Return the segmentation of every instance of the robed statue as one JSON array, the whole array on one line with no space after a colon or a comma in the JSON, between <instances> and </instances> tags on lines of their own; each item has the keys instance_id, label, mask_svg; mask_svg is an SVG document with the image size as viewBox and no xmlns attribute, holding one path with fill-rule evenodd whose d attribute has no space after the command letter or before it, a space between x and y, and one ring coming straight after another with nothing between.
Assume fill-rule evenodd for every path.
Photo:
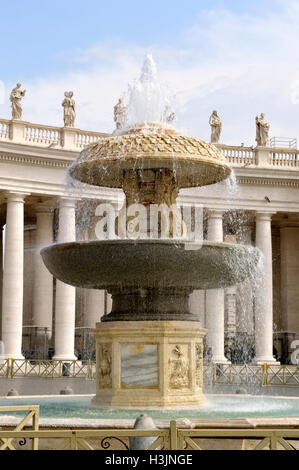
<instances>
[{"instance_id":1,"label":"robed statue","mask_svg":"<svg viewBox=\"0 0 299 470\"><path fill-rule=\"evenodd\" d=\"M64 108L64 127L74 127L76 114L75 109L75 101L73 97L73 92L71 91L69 92L65 92L64 95L65 97L62 103L62 107Z\"/></svg>"},{"instance_id":2,"label":"robed statue","mask_svg":"<svg viewBox=\"0 0 299 470\"><path fill-rule=\"evenodd\" d=\"M269 133L270 125L266 119L264 113L262 113L260 117L256 116L256 141L258 146L267 146L269 138Z\"/></svg>"},{"instance_id":3,"label":"robed statue","mask_svg":"<svg viewBox=\"0 0 299 470\"><path fill-rule=\"evenodd\" d=\"M19 121L22 117L22 108L21 101L24 96L25 96L26 90L21 90L21 83L17 83L16 87L12 89L10 96L10 100L12 104L12 119L19 119Z\"/></svg>"},{"instance_id":4,"label":"robed statue","mask_svg":"<svg viewBox=\"0 0 299 470\"><path fill-rule=\"evenodd\" d=\"M220 118L218 115L217 111L214 110L209 120L209 123L211 127L211 143L219 143L221 131L222 129L222 123Z\"/></svg>"}]
</instances>

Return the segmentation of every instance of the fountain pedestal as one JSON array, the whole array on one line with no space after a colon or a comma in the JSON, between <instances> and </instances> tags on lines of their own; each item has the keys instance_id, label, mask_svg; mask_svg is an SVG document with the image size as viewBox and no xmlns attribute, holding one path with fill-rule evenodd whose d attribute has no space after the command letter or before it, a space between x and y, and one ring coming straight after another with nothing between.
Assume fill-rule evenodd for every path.
<instances>
[{"instance_id":1,"label":"fountain pedestal","mask_svg":"<svg viewBox=\"0 0 299 470\"><path fill-rule=\"evenodd\" d=\"M93 331L96 338L97 360L96 395L92 403L98 406L143 408L150 407L177 407L199 405L205 400L202 393L203 379L203 339L205 331L199 322L179 321L131 321L121 322L98 323Z\"/></svg>"}]
</instances>

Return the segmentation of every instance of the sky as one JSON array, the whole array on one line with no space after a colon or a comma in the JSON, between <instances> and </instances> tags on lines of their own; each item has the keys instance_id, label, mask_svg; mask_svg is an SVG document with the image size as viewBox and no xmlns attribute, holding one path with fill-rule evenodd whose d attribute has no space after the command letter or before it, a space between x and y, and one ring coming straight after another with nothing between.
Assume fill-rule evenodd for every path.
<instances>
[{"instance_id":1,"label":"sky","mask_svg":"<svg viewBox=\"0 0 299 470\"><path fill-rule=\"evenodd\" d=\"M45 2L34 0L8 2L0 0L1 53L0 58L0 118L11 118L9 95L11 90L19 80L27 91L23 103L23 119L31 122L63 126L63 111L61 104L65 90L73 90L76 103L76 127L110 133L114 128L113 107L121 96L126 96L128 85L138 77L145 55L151 52L156 62L160 80L172 90L175 97L176 127L190 135L205 139L210 138L209 117L215 108L223 121L222 142L237 145L243 143L250 146L255 144L255 116L263 112L270 123L270 136L299 138L299 0L210 0L162 0L140 1L65 0Z\"/></svg>"}]
</instances>

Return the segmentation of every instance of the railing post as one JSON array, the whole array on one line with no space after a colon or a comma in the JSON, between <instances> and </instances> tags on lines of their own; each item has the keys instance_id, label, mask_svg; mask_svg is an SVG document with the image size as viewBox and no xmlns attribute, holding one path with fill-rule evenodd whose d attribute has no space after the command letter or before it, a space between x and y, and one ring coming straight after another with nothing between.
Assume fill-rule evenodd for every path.
<instances>
[{"instance_id":1,"label":"railing post","mask_svg":"<svg viewBox=\"0 0 299 470\"><path fill-rule=\"evenodd\" d=\"M262 386L264 386L268 385L268 364L266 363L264 363L263 367L263 371Z\"/></svg>"},{"instance_id":2,"label":"railing post","mask_svg":"<svg viewBox=\"0 0 299 470\"><path fill-rule=\"evenodd\" d=\"M170 450L178 450L178 435L177 424L175 420L172 420L170 423Z\"/></svg>"},{"instance_id":3,"label":"railing post","mask_svg":"<svg viewBox=\"0 0 299 470\"><path fill-rule=\"evenodd\" d=\"M34 431L38 431L39 429L39 406L35 411L34 416L33 414L32 422ZM35 436L32 440L32 450L38 450L38 445L39 441L37 437L36 439Z\"/></svg>"},{"instance_id":4,"label":"railing post","mask_svg":"<svg viewBox=\"0 0 299 470\"><path fill-rule=\"evenodd\" d=\"M274 434L272 434L270 440L270 450L277 450L277 436Z\"/></svg>"},{"instance_id":5,"label":"railing post","mask_svg":"<svg viewBox=\"0 0 299 470\"><path fill-rule=\"evenodd\" d=\"M286 365L281 366L283 367L283 385L287 384L286 383Z\"/></svg>"},{"instance_id":6,"label":"railing post","mask_svg":"<svg viewBox=\"0 0 299 470\"><path fill-rule=\"evenodd\" d=\"M71 450L78 450L77 439L76 431L72 431L72 435L70 440L71 442L70 441Z\"/></svg>"},{"instance_id":7,"label":"railing post","mask_svg":"<svg viewBox=\"0 0 299 470\"><path fill-rule=\"evenodd\" d=\"M6 361L6 377L9 378L10 372L10 359L9 357Z\"/></svg>"},{"instance_id":8,"label":"railing post","mask_svg":"<svg viewBox=\"0 0 299 470\"><path fill-rule=\"evenodd\" d=\"M11 380L13 378L13 374L14 360L15 359L11 358L10 374L10 376Z\"/></svg>"}]
</instances>

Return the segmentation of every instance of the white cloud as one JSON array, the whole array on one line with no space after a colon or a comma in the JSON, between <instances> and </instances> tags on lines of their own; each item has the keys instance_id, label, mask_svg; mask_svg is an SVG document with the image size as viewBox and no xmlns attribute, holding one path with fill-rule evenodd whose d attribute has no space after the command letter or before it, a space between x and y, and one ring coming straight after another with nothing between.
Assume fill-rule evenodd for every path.
<instances>
[{"instance_id":1,"label":"white cloud","mask_svg":"<svg viewBox=\"0 0 299 470\"><path fill-rule=\"evenodd\" d=\"M190 28L182 32L174 44L152 45L145 49L133 44L104 44L96 45L88 50L76 51L67 66L67 70L63 76L41 77L24 84L28 94L24 100L24 120L62 126L62 102L64 90L74 90L77 106L77 127L110 132L113 128L113 106L121 95L126 92L128 83L138 76L143 57L149 51L157 61L160 78L171 86L176 94L178 126L190 134L207 139L209 135L208 117L213 109L217 109L223 120L223 141L238 144L242 142L253 145L255 134L255 116L264 111L271 124L271 134L277 136L298 137L299 99L299 28L299 1L283 0L280 11L269 12L261 17L239 14L224 10L202 12ZM1 116L10 116L9 102L0 107ZM11 83L6 89L15 85Z\"/></svg>"}]
</instances>

